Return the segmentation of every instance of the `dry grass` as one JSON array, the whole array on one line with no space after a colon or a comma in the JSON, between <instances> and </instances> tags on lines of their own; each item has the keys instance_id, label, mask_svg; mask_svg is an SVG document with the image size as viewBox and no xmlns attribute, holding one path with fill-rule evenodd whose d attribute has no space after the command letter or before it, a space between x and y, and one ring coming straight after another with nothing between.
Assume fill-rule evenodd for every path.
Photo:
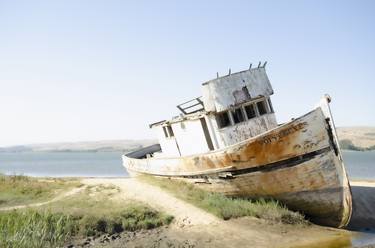
<instances>
[{"instance_id":1,"label":"dry grass","mask_svg":"<svg viewBox=\"0 0 375 248\"><path fill-rule=\"evenodd\" d=\"M304 224L308 223L302 214L288 210L285 206L274 200L267 200L263 199L255 200L239 198L232 198L216 193L211 193L198 188L193 185L181 181L147 176L142 176L140 179L144 181L160 187L170 192L175 196L211 213L225 220L235 218L246 216L251 216L276 222L280 222L288 224Z\"/></svg>"},{"instance_id":2,"label":"dry grass","mask_svg":"<svg viewBox=\"0 0 375 248\"><path fill-rule=\"evenodd\" d=\"M7 207L11 206L28 204L47 200L51 199L61 192L66 191L72 188L80 185L79 181L75 180L53 179L38 179L19 175L9 176L0 175L0 207Z\"/></svg>"}]
</instances>

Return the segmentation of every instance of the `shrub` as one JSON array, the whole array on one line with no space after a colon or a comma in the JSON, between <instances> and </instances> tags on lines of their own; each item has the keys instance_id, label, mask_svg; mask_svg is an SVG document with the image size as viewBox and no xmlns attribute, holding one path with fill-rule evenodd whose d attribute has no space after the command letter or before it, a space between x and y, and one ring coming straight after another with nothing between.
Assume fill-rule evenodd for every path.
<instances>
[{"instance_id":1,"label":"shrub","mask_svg":"<svg viewBox=\"0 0 375 248\"><path fill-rule=\"evenodd\" d=\"M341 149L350 150L358 151L362 151L365 149L356 146L353 144L351 140L345 139L344 140L340 140L339 142Z\"/></svg>"}]
</instances>

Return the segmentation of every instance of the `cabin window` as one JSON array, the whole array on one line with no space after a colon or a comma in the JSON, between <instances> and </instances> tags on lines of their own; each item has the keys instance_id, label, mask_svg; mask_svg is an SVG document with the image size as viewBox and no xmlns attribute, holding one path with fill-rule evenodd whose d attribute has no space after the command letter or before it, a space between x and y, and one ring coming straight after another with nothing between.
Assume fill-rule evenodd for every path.
<instances>
[{"instance_id":1,"label":"cabin window","mask_svg":"<svg viewBox=\"0 0 375 248\"><path fill-rule=\"evenodd\" d=\"M229 126L231 124L228 112L221 112L223 113L218 113L216 116L217 123L219 128L223 128Z\"/></svg>"},{"instance_id":2,"label":"cabin window","mask_svg":"<svg viewBox=\"0 0 375 248\"><path fill-rule=\"evenodd\" d=\"M261 101L256 103L257 104L258 112L259 110L259 115L263 115L267 113L267 110L265 101Z\"/></svg>"},{"instance_id":3,"label":"cabin window","mask_svg":"<svg viewBox=\"0 0 375 248\"><path fill-rule=\"evenodd\" d=\"M244 117L243 113L241 108L238 108L236 109L232 111L231 111L234 123L236 124L244 121L245 120Z\"/></svg>"},{"instance_id":4,"label":"cabin window","mask_svg":"<svg viewBox=\"0 0 375 248\"><path fill-rule=\"evenodd\" d=\"M167 125L169 137L174 137L174 133L172 127L169 125L168 127Z\"/></svg>"},{"instance_id":5,"label":"cabin window","mask_svg":"<svg viewBox=\"0 0 375 248\"><path fill-rule=\"evenodd\" d=\"M252 104L250 105L244 106L245 111L247 118L247 119L251 119L255 117L256 117L256 113L254 107L254 105Z\"/></svg>"},{"instance_id":6,"label":"cabin window","mask_svg":"<svg viewBox=\"0 0 375 248\"><path fill-rule=\"evenodd\" d=\"M184 121L180 122L180 125L181 129L185 129L186 127L184 122L182 122Z\"/></svg>"},{"instance_id":7,"label":"cabin window","mask_svg":"<svg viewBox=\"0 0 375 248\"><path fill-rule=\"evenodd\" d=\"M269 108L271 113L274 113L274 111L270 98L268 98L268 102Z\"/></svg>"},{"instance_id":8,"label":"cabin window","mask_svg":"<svg viewBox=\"0 0 375 248\"><path fill-rule=\"evenodd\" d=\"M165 137L168 138L167 128L164 126L162 128L164 132Z\"/></svg>"}]
</instances>

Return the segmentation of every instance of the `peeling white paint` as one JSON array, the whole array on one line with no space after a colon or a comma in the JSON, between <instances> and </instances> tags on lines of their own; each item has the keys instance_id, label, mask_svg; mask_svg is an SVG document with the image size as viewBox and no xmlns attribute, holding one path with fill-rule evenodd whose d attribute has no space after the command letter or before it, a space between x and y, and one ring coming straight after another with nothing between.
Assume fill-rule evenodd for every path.
<instances>
[{"instance_id":1,"label":"peeling white paint","mask_svg":"<svg viewBox=\"0 0 375 248\"><path fill-rule=\"evenodd\" d=\"M215 134L220 140L219 144L221 149L227 146L235 144L265 132L277 126L275 115L271 113L272 114L267 114L250 120L245 122L243 122L221 129L216 128Z\"/></svg>"},{"instance_id":2,"label":"peeling white paint","mask_svg":"<svg viewBox=\"0 0 375 248\"><path fill-rule=\"evenodd\" d=\"M211 80L203 84L203 98L204 106L206 111L214 111L218 112L223 111L228 109L236 104L236 95L240 95L239 92L242 92L242 88L246 86L251 98L255 98L259 96L269 96L273 94L273 90L265 70L265 68L256 68L244 71L236 73L226 76ZM250 99L241 99L245 101Z\"/></svg>"}]
</instances>

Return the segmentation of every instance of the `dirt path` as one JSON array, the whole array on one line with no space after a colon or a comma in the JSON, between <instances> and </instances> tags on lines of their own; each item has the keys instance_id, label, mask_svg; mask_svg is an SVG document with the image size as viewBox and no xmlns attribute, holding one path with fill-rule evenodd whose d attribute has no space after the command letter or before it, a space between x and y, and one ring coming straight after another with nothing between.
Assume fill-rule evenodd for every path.
<instances>
[{"instance_id":1,"label":"dirt path","mask_svg":"<svg viewBox=\"0 0 375 248\"><path fill-rule=\"evenodd\" d=\"M121 194L118 196L124 199L134 199L145 203L174 216L176 220L172 223L180 227L191 225L210 224L218 223L220 220L216 217L190 204L178 199L157 187L141 182L133 178L128 178L126 179L83 179L82 183L89 185L93 185L102 184L107 185L111 184L115 185L121 189Z\"/></svg>"},{"instance_id":2,"label":"dirt path","mask_svg":"<svg viewBox=\"0 0 375 248\"><path fill-rule=\"evenodd\" d=\"M58 195L54 198L50 200L42 202L27 204L14 206L8 207L4 207L0 208L0 211L6 211L19 209L31 207L38 207L44 205L61 200L66 197L73 195L79 192L85 188L83 187L79 187L81 188L73 188L72 190L65 192L64 192Z\"/></svg>"}]
</instances>

